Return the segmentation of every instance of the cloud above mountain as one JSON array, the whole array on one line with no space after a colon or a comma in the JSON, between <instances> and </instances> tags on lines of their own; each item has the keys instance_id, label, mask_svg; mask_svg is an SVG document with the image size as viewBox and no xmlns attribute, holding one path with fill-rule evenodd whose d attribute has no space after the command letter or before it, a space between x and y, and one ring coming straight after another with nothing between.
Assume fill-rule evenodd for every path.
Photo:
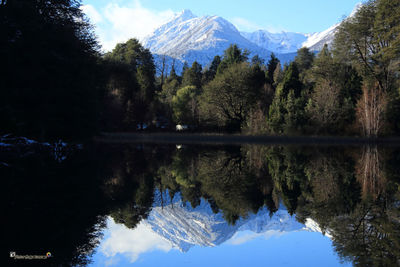
<instances>
[{"instance_id":1,"label":"cloud above mountain","mask_svg":"<svg viewBox=\"0 0 400 267\"><path fill-rule=\"evenodd\" d=\"M81 8L83 11L96 26L96 33L105 51L110 51L117 43L124 42L131 38L136 38L140 39L149 34L158 27L172 18L175 13L170 9L160 11L149 9L144 7L139 0L135 0L131 4L122 6L116 1L112 1L105 7L99 10L92 5L83 5Z\"/></svg>"}]
</instances>

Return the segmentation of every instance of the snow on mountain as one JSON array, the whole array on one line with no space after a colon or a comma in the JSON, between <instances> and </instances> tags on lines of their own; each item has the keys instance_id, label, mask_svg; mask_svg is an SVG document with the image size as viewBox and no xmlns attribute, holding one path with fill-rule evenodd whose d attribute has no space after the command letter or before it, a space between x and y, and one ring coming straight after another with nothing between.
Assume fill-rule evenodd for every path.
<instances>
[{"instance_id":1,"label":"snow on mountain","mask_svg":"<svg viewBox=\"0 0 400 267\"><path fill-rule=\"evenodd\" d=\"M233 237L235 233L243 231L251 231L255 233L265 233L269 231L284 233L294 231L320 231L317 224L310 220L308 223L309 227L298 222L294 217L289 214L285 208L281 208L270 218L269 211L265 208L261 209L258 213L249 215L248 218L240 219L235 225L231 225L226 222L221 213L214 214L208 202L202 200L198 207L192 208L189 204L185 205L181 200L176 200L171 203L164 206L154 206L148 218L144 224L166 240L174 247L176 247L185 252L195 245L202 246L216 246L225 242Z\"/></svg>"},{"instance_id":2,"label":"snow on mountain","mask_svg":"<svg viewBox=\"0 0 400 267\"><path fill-rule=\"evenodd\" d=\"M247 49L251 52L251 56L257 54L264 58L268 58L271 52L266 49L262 48L243 37L233 24L222 18L217 16L209 16L197 17L188 10L184 10L183 12L176 16L169 22L156 29L151 35L146 37L142 40L142 44L153 53L159 55L166 55L170 57L175 58L181 61L186 61L190 64L195 61L205 66L217 55L223 55L223 52L228 48L230 44L236 44L242 49Z\"/></svg>"},{"instance_id":3,"label":"snow on mountain","mask_svg":"<svg viewBox=\"0 0 400 267\"><path fill-rule=\"evenodd\" d=\"M240 33L246 38L259 46L278 54L283 54L296 53L299 48L306 47L313 51L321 51L323 47L326 43L330 47L333 42L336 33L341 23L337 23L326 30L320 32L308 34L289 32L273 33L263 30L259 30L251 33L245 32Z\"/></svg>"},{"instance_id":4,"label":"snow on mountain","mask_svg":"<svg viewBox=\"0 0 400 267\"><path fill-rule=\"evenodd\" d=\"M272 51L284 63L293 60L296 55L297 50L303 47L307 47L312 51L320 51L325 44L331 45L335 35L341 23L336 24L324 31L315 33L297 33L291 32L271 33L265 30L260 30L253 32L239 32L233 24L222 18L217 16L209 16L197 17L189 10L185 10L175 16L172 20L156 29L153 33L141 40L144 47L148 48L154 55L156 64L158 67L166 55L166 67L174 65L179 73L185 60L190 66L195 60L204 67L208 65L216 55L222 56L224 51L228 48L230 44L236 44L242 49L246 49L250 51L250 58L254 55L258 55L267 62ZM350 16L351 18L362 5L361 3L356 5Z\"/></svg>"},{"instance_id":5,"label":"snow on mountain","mask_svg":"<svg viewBox=\"0 0 400 267\"><path fill-rule=\"evenodd\" d=\"M334 39L336 33L341 23L337 23L326 30L321 32L306 35L308 36L307 40L303 43L302 42L302 47L306 47L313 51L321 51L325 44L326 44L330 47Z\"/></svg>"},{"instance_id":6,"label":"snow on mountain","mask_svg":"<svg viewBox=\"0 0 400 267\"><path fill-rule=\"evenodd\" d=\"M275 33L271 33L265 30L259 30L254 32L248 33L250 32L240 32L243 36L252 42L265 49L272 51L276 54L283 54L296 52L297 50L301 48L303 43L307 41L307 34L288 32Z\"/></svg>"}]
</instances>

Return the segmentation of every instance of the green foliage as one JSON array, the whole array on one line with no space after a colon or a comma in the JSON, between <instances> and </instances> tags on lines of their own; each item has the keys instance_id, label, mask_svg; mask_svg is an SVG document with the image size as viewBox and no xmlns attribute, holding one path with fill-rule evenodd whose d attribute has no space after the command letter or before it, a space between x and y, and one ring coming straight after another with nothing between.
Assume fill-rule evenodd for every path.
<instances>
[{"instance_id":1,"label":"green foliage","mask_svg":"<svg viewBox=\"0 0 400 267\"><path fill-rule=\"evenodd\" d=\"M137 124L142 125L145 123L150 124L153 118L153 115L150 108L154 98L156 89L155 82L155 68L153 58L149 50L142 47L138 40L134 39L130 39L125 43L117 44L111 53L106 55L106 59L126 67L132 77L136 82L122 89L116 88L112 88L111 91L117 90L122 91L121 94L127 96L126 105L124 108L126 111L125 128L130 130L135 129Z\"/></svg>"},{"instance_id":2,"label":"green foliage","mask_svg":"<svg viewBox=\"0 0 400 267\"><path fill-rule=\"evenodd\" d=\"M204 71L203 78L203 84L206 84L214 79L217 72L219 66L221 62L221 57L217 55L218 56L215 56L209 67Z\"/></svg>"},{"instance_id":3,"label":"green foliage","mask_svg":"<svg viewBox=\"0 0 400 267\"><path fill-rule=\"evenodd\" d=\"M251 60L251 64L254 66L255 65L262 66L264 64L264 60L257 55L253 56Z\"/></svg>"},{"instance_id":4,"label":"green foliage","mask_svg":"<svg viewBox=\"0 0 400 267\"><path fill-rule=\"evenodd\" d=\"M283 132L283 126L285 121L284 119L285 109L283 104L283 100L279 97L275 96L271 105L269 109L268 123L268 127L269 127L271 133L276 134L282 134Z\"/></svg>"},{"instance_id":5,"label":"green foliage","mask_svg":"<svg viewBox=\"0 0 400 267\"><path fill-rule=\"evenodd\" d=\"M284 72L283 76L283 80L281 84L278 86L280 86L281 94L282 97L287 97L289 93L290 89L294 91L296 97L299 97L301 93L303 86L300 80L299 75L299 70L296 63L292 62Z\"/></svg>"},{"instance_id":6,"label":"green foliage","mask_svg":"<svg viewBox=\"0 0 400 267\"><path fill-rule=\"evenodd\" d=\"M386 91L390 91L394 89L395 81L398 70L396 66L399 59L399 32L400 22L399 17L400 9L400 5L397 1L377 0L370 0L360 8L353 18L347 20L342 24L336 37L334 46L336 55L344 60L349 61L355 66L364 79L371 79L377 82L382 90Z\"/></svg>"},{"instance_id":7,"label":"green foliage","mask_svg":"<svg viewBox=\"0 0 400 267\"><path fill-rule=\"evenodd\" d=\"M359 98L361 94L361 85L362 79L356 70L352 66L345 63L339 61L333 57L331 52L326 44L315 60L312 70L310 75L313 82L317 84L326 82L332 84L334 84L339 87L339 91L340 97L350 99L353 104L355 104Z\"/></svg>"},{"instance_id":8,"label":"green foliage","mask_svg":"<svg viewBox=\"0 0 400 267\"><path fill-rule=\"evenodd\" d=\"M198 124L199 108L198 98L200 91L194 86L187 86L178 90L176 94L172 100L173 115L174 119L177 124L183 124L196 125Z\"/></svg>"},{"instance_id":9,"label":"green foliage","mask_svg":"<svg viewBox=\"0 0 400 267\"><path fill-rule=\"evenodd\" d=\"M271 106L269 107L268 126L271 132L275 134L298 134L302 132L306 121L305 113L304 111L306 104L307 96L302 90L303 86L299 78L299 74L296 63L292 62L285 71L283 80L281 84L279 84L273 100Z\"/></svg>"},{"instance_id":10,"label":"green foliage","mask_svg":"<svg viewBox=\"0 0 400 267\"><path fill-rule=\"evenodd\" d=\"M274 84L272 85L275 87L280 83L282 82L283 78L283 74L282 67L279 61L274 72L273 73Z\"/></svg>"},{"instance_id":11,"label":"green foliage","mask_svg":"<svg viewBox=\"0 0 400 267\"><path fill-rule=\"evenodd\" d=\"M199 64L195 61L193 63L191 68L189 68L183 72L182 83L183 86L194 86L198 89L200 89L202 85L202 68L200 64Z\"/></svg>"},{"instance_id":12,"label":"green foliage","mask_svg":"<svg viewBox=\"0 0 400 267\"><path fill-rule=\"evenodd\" d=\"M202 98L202 114L204 120L211 120L221 126L225 126L228 130L238 131L242 125L246 120L248 114L251 108L256 102L262 86L264 78L264 74L259 68L250 66L246 63L239 64L234 64L225 69L223 73L218 73L214 80L205 86Z\"/></svg>"},{"instance_id":13,"label":"green foliage","mask_svg":"<svg viewBox=\"0 0 400 267\"><path fill-rule=\"evenodd\" d=\"M249 51L246 50L242 51L236 44L232 44L224 51L224 55L222 60L218 67L217 73L220 74L227 68L232 65L238 64L239 63L246 62L248 59Z\"/></svg>"},{"instance_id":14,"label":"green foliage","mask_svg":"<svg viewBox=\"0 0 400 267\"><path fill-rule=\"evenodd\" d=\"M314 59L314 53L309 50L308 48L304 47L297 51L297 56L296 56L294 61L298 68L300 74L301 72L301 80L304 80L307 70L308 70L312 67Z\"/></svg>"},{"instance_id":15,"label":"green foliage","mask_svg":"<svg viewBox=\"0 0 400 267\"><path fill-rule=\"evenodd\" d=\"M314 133L323 134L334 133L332 134L340 133L344 133L347 127L349 122L351 122L351 116L354 112L354 107L349 98L344 99L340 97L340 93L338 88L335 84L327 82L320 82L314 89L312 95L307 104L306 111L310 120L310 127Z\"/></svg>"},{"instance_id":16,"label":"green foliage","mask_svg":"<svg viewBox=\"0 0 400 267\"><path fill-rule=\"evenodd\" d=\"M304 111L306 102L304 95L296 98L293 90L290 90L285 103L284 122L283 129L284 133L289 135L302 133L306 120Z\"/></svg>"},{"instance_id":17,"label":"green foliage","mask_svg":"<svg viewBox=\"0 0 400 267\"><path fill-rule=\"evenodd\" d=\"M271 53L270 59L267 65L267 70L266 77L267 83L268 83L274 86L278 81L278 77L276 77L275 73L279 67L279 69L281 68L279 59L273 54L275 53Z\"/></svg>"},{"instance_id":18,"label":"green foliage","mask_svg":"<svg viewBox=\"0 0 400 267\"><path fill-rule=\"evenodd\" d=\"M309 125L309 131L319 134L330 134L343 133L354 120L355 114L354 110L356 101L358 100L360 93L361 78L358 76L356 71L350 66L335 61L326 44L315 60L312 68L309 73L309 79L313 82L314 86L310 99L308 101L306 111L310 120Z\"/></svg>"},{"instance_id":19,"label":"green foliage","mask_svg":"<svg viewBox=\"0 0 400 267\"><path fill-rule=\"evenodd\" d=\"M187 62L185 60L182 70L182 76L183 76L185 72L189 69L189 66Z\"/></svg>"},{"instance_id":20,"label":"green foliage","mask_svg":"<svg viewBox=\"0 0 400 267\"><path fill-rule=\"evenodd\" d=\"M172 101L173 97L175 96L177 91L180 87L181 85L180 81L180 77L176 74L174 67L175 66L172 66L170 74L166 79L163 84L160 92L157 93L157 100L158 100L160 104L158 112L158 116L170 122L172 122L173 118Z\"/></svg>"}]
</instances>

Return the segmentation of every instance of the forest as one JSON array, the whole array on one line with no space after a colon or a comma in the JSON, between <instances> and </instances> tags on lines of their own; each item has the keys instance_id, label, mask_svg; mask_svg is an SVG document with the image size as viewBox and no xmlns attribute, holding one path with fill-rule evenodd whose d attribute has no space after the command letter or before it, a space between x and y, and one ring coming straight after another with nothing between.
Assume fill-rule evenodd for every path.
<instances>
[{"instance_id":1,"label":"forest","mask_svg":"<svg viewBox=\"0 0 400 267\"><path fill-rule=\"evenodd\" d=\"M0 5L0 56L2 60L2 73L0 97L0 114L1 134L10 133L45 140L63 138L68 140L89 138L102 132L175 131L175 125L182 125L190 131L205 132L239 133L254 135L314 135L378 137L399 135L400 129L400 119L397 115L400 109L400 2L387 0L370 0L364 3L354 16L343 21L331 46L326 46L318 52L300 48L293 63L282 65L272 53L269 61L265 62L258 56L249 57L250 53L233 44L221 55L216 55L208 66L202 66L195 61L191 66L185 64L182 73L176 73L174 66L155 66L153 55L134 38L116 45L111 52L103 53L95 35L93 26L80 9L80 1L72 0L47 1L41 0L25 0L9 1L1 0Z\"/></svg>"}]
</instances>

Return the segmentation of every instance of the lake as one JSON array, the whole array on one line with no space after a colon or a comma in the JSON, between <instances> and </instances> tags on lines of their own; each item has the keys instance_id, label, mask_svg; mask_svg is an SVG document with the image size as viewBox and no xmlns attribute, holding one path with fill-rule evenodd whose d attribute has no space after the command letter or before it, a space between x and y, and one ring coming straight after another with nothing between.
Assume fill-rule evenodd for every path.
<instances>
[{"instance_id":1,"label":"lake","mask_svg":"<svg viewBox=\"0 0 400 267\"><path fill-rule=\"evenodd\" d=\"M2 157L0 168L2 183L1 191L5 223L2 239L8 251L3 251L10 265L99 266L375 266L394 266L400 263L400 148L365 144L333 146L329 145L218 144L146 144L138 142L85 144L81 149L65 149L62 157L49 150L25 153L19 157ZM44 258L26 259L20 258L37 255Z\"/></svg>"}]
</instances>

